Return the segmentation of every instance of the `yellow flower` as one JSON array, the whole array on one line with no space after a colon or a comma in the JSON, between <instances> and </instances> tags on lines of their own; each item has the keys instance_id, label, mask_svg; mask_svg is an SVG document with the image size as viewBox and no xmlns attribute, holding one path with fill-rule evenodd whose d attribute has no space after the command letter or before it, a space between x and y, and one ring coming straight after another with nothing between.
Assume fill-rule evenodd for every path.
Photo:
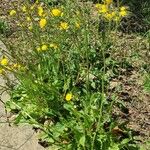
<instances>
[{"instance_id":1,"label":"yellow flower","mask_svg":"<svg viewBox=\"0 0 150 150\"><path fill-rule=\"evenodd\" d=\"M50 45L51 48L57 49L58 47L56 44L52 43Z\"/></svg>"},{"instance_id":2,"label":"yellow flower","mask_svg":"<svg viewBox=\"0 0 150 150\"><path fill-rule=\"evenodd\" d=\"M114 17L115 17L116 13L115 11L110 14Z\"/></svg>"},{"instance_id":3,"label":"yellow flower","mask_svg":"<svg viewBox=\"0 0 150 150\"><path fill-rule=\"evenodd\" d=\"M48 48L48 46L44 44L44 45L41 46L41 50L44 51L46 51Z\"/></svg>"},{"instance_id":4,"label":"yellow flower","mask_svg":"<svg viewBox=\"0 0 150 150\"><path fill-rule=\"evenodd\" d=\"M32 5L30 8L30 10L33 10L35 7L35 5Z\"/></svg>"},{"instance_id":5,"label":"yellow flower","mask_svg":"<svg viewBox=\"0 0 150 150\"><path fill-rule=\"evenodd\" d=\"M60 30L67 30L69 27L68 23L66 22L61 22L60 25Z\"/></svg>"},{"instance_id":6,"label":"yellow flower","mask_svg":"<svg viewBox=\"0 0 150 150\"><path fill-rule=\"evenodd\" d=\"M127 12L128 11L124 10L119 12L120 16L124 17L127 16Z\"/></svg>"},{"instance_id":7,"label":"yellow flower","mask_svg":"<svg viewBox=\"0 0 150 150\"><path fill-rule=\"evenodd\" d=\"M33 24L29 25L28 29L31 31L33 29L33 25L31 25Z\"/></svg>"},{"instance_id":8,"label":"yellow flower","mask_svg":"<svg viewBox=\"0 0 150 150\"><path fill-rule=\"evenodd\" d=\"M3 57L0 63L2 66L7 66L8 64L8 59L4 57L4 59Z\"/></svg>"},{"instance_id":9,"label":"yellow flower","mask_svg":"<svg viewBox=\"0 0 150 150\"><path fill-rule=\"evenodd\" d=\"M27 19L27 21L31 21L31 18L29 16L25 19Z\"/></svg>"},{"instance_id":10,"label":"yellow flower","mask_svg":"<svg viewBox=\"0 0 150 150\"><path fill-rule=\"evenodd\" d=\"M42 18L39 23L40 27L43 28L46 26L47 22L48 21L44 18Z\"/></svg>"},{"instance_id":11,"label":"yellow flower","mask_svg":"<svg viewBox=\"0 0 150 150\"><path fill-rule=\"evenodd\" d=\"M37 51L41 51L41 48L39 47L36 48Z\"/></svg>"},{"instance_id":12,"label":"yellow flower","mask_svg":"<svg viewBox=\"0 0 150 150\"><path fill-rule=\"evenodd\" d=\"M106 13L104 17L108 20L111 20L113 17L114 16L110 13Z\"/></svg>"},{"instance_id":13,"label":"yellow flower","mask_svg":"<svg viewBox=\"0 0 150 150\"><path fill-rule=\"evenodd\" d=\"M102 6L101 4L101 8L99 10L100 13L106 13L108 10L108 6L103 4Z\"/></svg>"},{"instance_id":14,"label":"yellow flower","mask_svg":"<svg viewBox=\"0 0 150 150\"><path fill-rule=\"evenodd\" d=\"M75 26L78 28L80 28L80 24L77 22L76 21Z\"/></svg>"},{"instance_id":15,"label":"yellow flower","mask_svg":"<svg viewBox=\"0 0 150 150\"><path fill-rule=\"evenodd\" d=\"M11 10L9 14L11 15L9 16L12 16L16 15L16 11L15 10Z\"/></svg>"},{"instance_id":16,"label":"yellow flower","mask_svg":"<svg viewBox=\"0 0 150 150\"><path fill-rule=\"evenodd\" d=\"M123 6L121 7L120 8L121 11L126 11L126 7Z\"/></svg>"},{"instance_id":17,"label":"yellow flower","mask_svg":"<svg viewBox=\"0 0 150 150\"><path fill-rule=\"evenodd\" d=\"M13 70L14 69L17 68L18 64L16 63L12 65Z\"/></svg>"},{"instance_id":18,"label":"yellow flower","mask_svg":"<svg viewBox=\"0 0 150 150\"><path fill-rule=\"evenodd\" d=\"M95 6L97 9L100 9L102 5L102 4L97 3Z\"/></svg>"},{"instance_id":19,"label":"yellow flower","mask_svg":"<svg viewBox=\"0 0 150 150\"><path fill-rule=\"evenodd\" d=\"M16 24L20 27L24 27L25 25L22 23L21 23Z\"/></svg>"},{"instance_id":20,"label":"yellow flower","mask_svg":"<svg viewBox=\"0 0 150 150\"><path fill-rule=\"evenodd\" d=\"M36 0L35 3L38 4L39 2L39 0Z\"/></svg>"},{"instance_id":21,"label":"yellow flower","mask_svg":"<svg viewBox=\"0 0 150 150\"><path fill-rule=\"evenodd\" d=\"M26 6L23 6L22 9L23 12L26 12L27 11Z\"/></svg>"},{"instance_id":22,"label":"yellow flower","mask_svg":"<svg viewBox=\"0 0 150 150\"><path fill-rule=\"evenodd\" d=\"M65 99L66 101L70 101L73 97L72 93L67 93Z\"/></svg>"},{"instance_id":23,"label":"yellow flower","mask_svg":"<svg viewBox=\"0 0 150 150\"><path fill-rule=\"evenodd\" d=\"M17 63L16 63L12 65L11 68L12 70L16 70L16 69L20 70L21 69L21 65Z\"/></svg>"},{"instance_id":24,"label":"yellow flower","mask_svg":"<svg viewBox=\"0 0 150 150\"><path fill-rule=\"evenodd\" d=\"M114 1L112 0L105 0L104 2L108 5L109 5Z\"/></svg>"},{"instance_id":25,"label":"yellow flower","mask_svg":"<svg viewBox=\"0 0 150 150\"><path fill-rule=\"evenodd\" d=\"M116 16L113 20L117 22L120 21L120 17Z\"/></svg>"},{"instance_id":26,"label":"yellow flower","mask_svg":"<svg viewBox=\"0 0 150 150\"><path fill-rule=\"evenodd\" d=\"M38 8L38 15L41 16L42 16L44 11L42 7L40 5Z\"/></svg>"},{"instance_id":27,"label":"yellow flower","mask_svg":"<svg viewBox=\"0 0 150 150\"><path fill-rule=\"evenodd\" d=\"M60 10L56 8L57 9L52 9L51 13L52 13L53 16L57 17L62 15L62 14L61 10Z\"/></svg>"},{"instance_id":28,"label":"yellow flower","mask_svg":"<svg viewBox=\"0 0 150 150\"><path fill-rule=\"evenodd\" d=\"M5 69L0 68L0 74L3 74L4 70Z\"/></svg>"}]
</instances>

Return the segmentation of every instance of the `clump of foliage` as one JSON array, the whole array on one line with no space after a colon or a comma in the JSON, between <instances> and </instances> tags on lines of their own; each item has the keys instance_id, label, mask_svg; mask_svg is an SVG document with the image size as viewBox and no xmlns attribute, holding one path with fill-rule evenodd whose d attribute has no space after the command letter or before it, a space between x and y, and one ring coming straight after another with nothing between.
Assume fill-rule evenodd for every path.
<instances>
[{"instance_id":1,"label":"clump of foliage","mask_svg":"<svg viewBox=\"0 0 150 150\"><path fill-rule=\"evenodd\" d=\"M7 22L1 19L0 20L0 34L6 35L10 30L10 28Z\"/></svg>"},{"instance_id":2,"label":"clump of foliage","mask_svg":"<svg viewBox=\"0 0 150 150\"><path fill-rule=\"evenodd\" d=\"M128 11L126 7L122 6L120 7L112 6L112 1L105 0L102 4L99 3L93 6L88 3L64 0L60 5L55 6L37 2L33 3L24 3L19 9L10 10L10 16L14 19L18 20L18 27L22 30L18 33L21 43L9 47L10 54L1 58L0 74L7 80L10 73L14 75L18 85L13 86L13 84L9 84L11 98L7 103L7 109L17 114L15 121L16 124L21 123L28 123L41 130L41 141L46 141L50 145L56 145L58 149L75 150L112 150L139 149L135 143L130 130L118 125L115 120L111 115L113 105L116 99L115 94L110 97L107 96L107 88L110 75L108 72L109 66L108 60L105 56L114 42L111 36L111 26L112 24L117 26L122 18L128 16ZM106 25L104 30L99 31L99 19L103 19ZM121 132L124 136L117 135Z\"/></svg>"}]
</instances>

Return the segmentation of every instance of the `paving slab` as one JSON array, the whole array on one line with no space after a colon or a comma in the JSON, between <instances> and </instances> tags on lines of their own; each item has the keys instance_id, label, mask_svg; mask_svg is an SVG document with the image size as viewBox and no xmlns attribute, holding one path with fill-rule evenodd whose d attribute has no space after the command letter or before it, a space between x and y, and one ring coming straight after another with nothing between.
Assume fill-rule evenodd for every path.
<instances>
[{"instance_id":1,"label":"paving slab","mask_svg":"<svg viewBox=\"0 0 150 150\"><path fill-rule=\"evenodd\" d=\"M38 144L38 140L37 135L34 131L31 126L26 125L16 126L15 125L9 126L9 124L7 121L7 115L5 111L5 108L4 103L9 99L9 95L5 92L0 96L1 101L0 102L0 150L45 150L43 147ZM0 50L1 48L0 55L2 51L2 50L6 50L6 48L4 44L0 41ZM4 86L5 84L5 82L1 76L0 78L0 86ZM1 90L0 92L1 94Z\"/></svg>"}]
</instances>

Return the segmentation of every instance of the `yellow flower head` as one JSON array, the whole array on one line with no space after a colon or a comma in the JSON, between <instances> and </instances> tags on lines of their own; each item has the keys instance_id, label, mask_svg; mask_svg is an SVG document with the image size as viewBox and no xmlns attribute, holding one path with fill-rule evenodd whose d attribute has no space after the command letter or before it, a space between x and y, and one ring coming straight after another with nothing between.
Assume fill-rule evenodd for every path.
<instances>
[{"instance_id":1,"label":"yellow flower head","mask_svg":"<svg viewBox=\"0 0 150 150\"><path fill-rule=\"evenodd\" d=\"M27 10L26 6L23 6L22 9L23 12L26 12Z\"/></svg>"},{"instance_id":2,"label":"yellow flower head","mask_svg":"<svg viewBox=\"0 0 150 150\"><path fill-rule=\"evenodd\" d=\"M54 10L53 8L51 12L53 16L57 17L62 15L62 14L61 10L60 10L56 8Z\"/></svg>"},{"instance_id":3,"label":"yellow flower head","mask_svg":"<svg viewBox=\"0 0 150 150\"><path fill-rule=\"evenodd\" d=\"M111 13L106 13L104 17L108 20L112 20L113 16Z\"/></svg>"},{"instance_id":4,"label":"yellow flower head","mask_svg":"<svg viewBox=\"0 0 150 150\"><path fill-rule=\"evenodd\" d=\"M120 20L120 17L116 16L113 20L117 22L121 21Z\"/></svg>"},{"instance_id":5,"label":"yellow flower head","mask_svg":"<svg viewBox=\"0 0 150 150\"><path fill-rule=\"evenodd\" d=\"M32 5L30 8L30 10L33 10L35 7L35 5Z\"/></svg>"},{"instance_id":6,"label":"yellow flower head","mask_svg":"<svg viewBox=\"0 0 150 150\"><path fill-rule=\"evenodd\" d=\"M48 48L49 47L45 44L44 43L41 47L42 52L43 51L46 51Z\"/></svg>"},{"instance_id":7,"label":"yellow flower head","mask_svg":"<svg viewBox=\"0 0 150 150\"><path fill-rule=\"evenodd\" d=\"M25 19L28 19L26 20L30 22L31 20L31 18L29 16Z\"/></svg>"},{"instance_id":8,"label":"yellow flower head","mask_svg":"<svg viewBox=\"0 0 150 150\"><path fill-rule=\"evenodd\" d=\"M66 101L70 101L73 97L72 93L67 93L65 99Z\"/></svg>"},{"instance_id":9,"label":"yellow flower head","mask_svg":"<svg viewBox=\"0 0 150 150\"><path fill-rule=\"evenodd\" d=\"M42 7L40 5L38 8L38 15L41 16L42 16L44 11Z\"/></svg>"},{"instance_id":10,"label":"yellow flower head","mask_svg":"<svg viewBox=\"0 0 150 150\"><path fill-rule=\"evenodd\" d=\"M5 69L0 68L0 74L3 74L4 70Z\"/></svg>"},{"instance_id":11,"label":"yellow flower head","mask_svg":"<svg viewBox=\"0 0 150 150\"><path fill-rule=\"evenodd\" d=\"M119 13L121 17L123 17L127 16L127 11L125 10L121 11Z\"/></svg>"},{"instance_id":12,"label":"yellow flower head","mask_svg":"<svg viewBox=\"0 0 150 150\"><path fill-rule=\"evenodd\" d=\"M21 69L21 65L17 63L16 63L12 65L11 68L13 70L17 70L15 69L20 70Z\"/></svg>"},{"instance_id":13,"label":"yellow flower head","mask_svg":"<svg viewBox=\"0 0 150 150\"><path fill-rule=\"evenodd\" d=\"M4 59L3 57L0 63L2 66L7 66L9 61L8 60L8 59L4 57Z\"/></svg>"},{"instance_id":14,"label":"yellow flower head","mask_svg":"<svg viewBox=\"0 0 150 150\"><path fill-rule=\"evenodd\" d=\"M37 51L41 51L41 48L39 47L36 48Z\"/></svg>"},{"instance_id":15,"label":"yellow flower head","mask_svg":"<svg viewBox=\"0 0 150 150\"><path fill-rule=\"evenodd\" d=\"M31 31L33 29L33 25L31 25L33 24L29 25L28 29Z\"/></svg>"},{"instance_id":16,"label":"yellow flower head","mask_svg":"<svg viewBox=\"0 0 150 150\"><path fill-rule=\"evenodd\" d=\"M9 16L12 16L16 15L16 11L15 10L11 10L9 14L11 15Z\"/></svg>"},{"instance_id":17,"label":"yellow flower head","mask_svg":"<svg viewBox=\"0 0 150 150\"><path fill-rule=\"evenodd\" d=\"M100 9L102 5L102 4L97 3L95 6L97 9Z\"/></svg>"},{"instance_id":18,"label":"yellow flower head","mask_svg":"<svg viewBox=\"0 0 150 150\"><path fill-rule=\"evenodd\" d=\"M39 23L40 27L43 28L46 26L47 22L48 21L44 18L42 18Z\"/></svg>"},{"instance_id":19,"label":"yellow flower head","mask_svg":"<svg viewBox=\"0 0 150 150\"><path fill-rule=\"evenodd\" d=\"M104 13L108 12L108 6L103 4L104 5L100 5L102 6L99 8L99 13Z\"/></svg>"},{"instance_id":20,"label":"yellow flower head","mask_svg":"<svg viewBox=\"0 0 150 150\"><path fill-rule=\"evenodd\" d=\"M120 11L126 11L126 7L122 6L121 8L120 6Z\"/></svg>"},{"instance_id":21,"label":"yellow flower head","mask_svg":"<svg viewBox=\"0 0 150 150\"><path fill-rule=\"evenodd\" d=\"M55 43L51 43L50 46L52 48L57 49L58 47Z\"/></svg>"},{"instance_id":22,"label":"yellow flower head","mask_svg":"<svg viewBox=\"0 0 150 150\"><path fill-rule=\"evenodd\" d=\"M68 23L66 22L61 22L60 25L60 30L67 30L69 27Z\"/></svg>"}]
</instances>

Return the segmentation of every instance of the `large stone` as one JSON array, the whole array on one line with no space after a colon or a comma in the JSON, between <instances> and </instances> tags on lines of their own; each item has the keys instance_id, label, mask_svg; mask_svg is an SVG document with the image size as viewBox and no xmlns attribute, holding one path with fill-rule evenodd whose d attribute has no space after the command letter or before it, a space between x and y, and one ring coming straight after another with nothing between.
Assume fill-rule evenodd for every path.
<instances>
[{"instance_id":1,"label":"large stone","mask_svg":"<svg viewBox=\"0 0 150 150\"><path fill-rule=\"evenodd\" d=\"M6 91L2 93L3 89L2 90L1 86L5 86L5 82L3 78L0 75L0 94L1 92L0 99L1 99L0 102L0 150L44 150L44 148L38 144L38 140L37 135L34 131L31 126L24 125L20 126L13 126L15 125L9 126L8 119L8 115L5 110L5 103L9 98L9 96ZM2 55L2 51L6 51L6 48L4 44L0 41L0 46L1 52L0 50L0 55Z\"/></svg>"}]
</instances>

